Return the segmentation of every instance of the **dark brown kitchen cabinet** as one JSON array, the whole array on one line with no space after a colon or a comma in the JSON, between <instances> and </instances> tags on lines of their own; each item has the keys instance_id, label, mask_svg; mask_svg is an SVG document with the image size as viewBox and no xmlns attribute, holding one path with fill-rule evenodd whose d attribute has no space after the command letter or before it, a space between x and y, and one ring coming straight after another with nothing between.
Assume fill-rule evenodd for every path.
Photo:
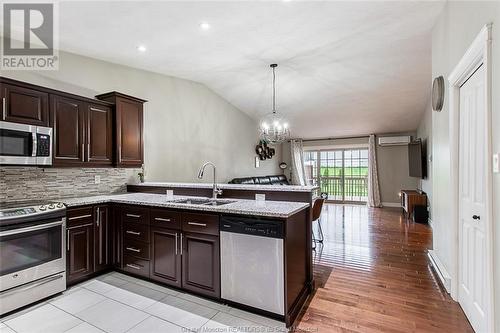
<instances>
[{"instance_id":1,"label":"dark brown kitchen cabinet","mask_svg":"<svg viewBox=\"0 0 500 333\"><path fill-rule=\"evenodd\" d=\"M99 205L94 207L95 224L94 231L94 238L95 244L94 248L95 252L94 260L95 272L101 271L107 269L111 263L111 258L112 240L111 233L112 229L110 211L109 207L106 205Z\"/></svg>"},{"instance_id":2,"label":"dark brown kitchen cabinet","mask_svg":"<svg viewBox=\"0 0 500 333\"><path fill-rule=\"evenodd\" d=\"M56 95L51 95L51 125L54 129L53 152L53 166L108 166L112 165L113 161L112 151L113 147L112 138L112 110L110 106L89 102L68 96Z\"/></svg>"},{"instance_id":3,"label":"dark brown kitchen cabinet","mask_svg":"<svg viewBox=\"0 0 500 333\"><path fill-rule=\"evenodd\" d=\"M111 107L107 106L87 103L86 118L86 143L87 147L86 156L86 160L87 164L91 164L97 166L113 165L113 141L112 131L113 127L112 122L113 120Z\"/></svg>"},{"instance_id":4,"label":"dark brown kitchen cabinet","mask_svg":"<svg viewBox=\"0 0 500 333\"><path fill-rule=\"evenodd\" d=\"M140 167L143 163L144 159L143 134L143 105L146 101L141 99L116 92L109 93L96 96L98 99L113 103L115 106L115 145L116 149L115 154L115 165L121 167Z\"/></svg>"},{"instance_id":5,"label":"dark brown kitchen cabinet","mask_svg":"<svg viewBox=\"0 0 500 333\"><path fill-rule=\"evenodd\" d=\"M62 96L55 95L51 95L50 101L51 105L51 127L53 127L53 166L81 166L85 161L85 104L79 100Z\"/></svg>"},{"instance_id":6,"label":"dark brown kitchen cabinet","mask_svg":"<svg viewBox=\"0 0 500 333\"><path fill-rule=\"evenodd\" d=\"M92 207L79 207L67 211L67 233L66 237L67 247L67 282L72 283L80 281L90 275L94 272L94 216Z\"/></svg>"},{"instance_id":7,"label":"dark brown kitchen cabinet","mask_svg":"<svg viewBox=\"0 0 500 333\"><path fill-rule=\"evenodd\" d=\"M42 126L49 126L49 100L48 93L30 88L29 86L13 85L2 82L0 82L1 90L0 94L2 101L2 116L1 120L6 121L33 125Z\"/></svg>"},{"instance_id":8,"label":"dark brown kitchen cabinet","mask_svg":"<svg viewBox=\"0 0 500 333\"><path fill-rule=\"evenodd\" d=\"M176 230L153 227L151 229L151 253L150 278L153 280L177 287L181 287L182 280L181 267L181 254L179 245L180 237L180 231Z\"/></svg>"},{"instance_id":9,"label":"dark brown kitchen cabinet","mask_svg":"<svg viewBox=\"0 0 500 333\"><path fill-rule=\"evenodd\" d=\"M210 235L194 233L184 233L182 241L182 285L184 289L215 298L220 298L220 267L219 244L219 237Z\"/></svg>"}]
</instances>

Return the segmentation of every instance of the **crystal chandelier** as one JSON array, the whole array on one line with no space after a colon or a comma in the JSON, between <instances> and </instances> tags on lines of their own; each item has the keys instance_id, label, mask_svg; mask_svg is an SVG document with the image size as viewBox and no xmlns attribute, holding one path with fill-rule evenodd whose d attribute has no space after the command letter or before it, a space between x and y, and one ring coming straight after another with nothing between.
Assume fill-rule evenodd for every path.
<instances>
[{"instance_id":1,"label":"crystal chandelier","mask_svg":"<svg viewBox=\"0 0 500 333\"><path fill-rule=\"evenodd\" d=\"M275 69L277 66L277 64L271 64L270 66L272 69L273 75L273 79L272 108L272 112L268 114L260 120L260 129L261 139L266 141L267 143L274 144L280 143L286 141L290 138L290 134L288 122L286 120L281 114L276 111L276 80Z\"/></svg>"}]
</instances>

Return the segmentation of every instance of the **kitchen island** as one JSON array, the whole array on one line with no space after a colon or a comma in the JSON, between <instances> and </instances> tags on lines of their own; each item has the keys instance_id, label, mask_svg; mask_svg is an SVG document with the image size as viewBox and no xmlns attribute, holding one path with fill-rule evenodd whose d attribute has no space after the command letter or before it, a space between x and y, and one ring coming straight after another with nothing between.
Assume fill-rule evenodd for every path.
<instances>
[{"instance_id":1,"label":"kitchen island","mask_svg":"<svg viewBox=\"0 0 500 333\"><path fill-rule=\"evenodd\" d=\"M291 326L312 289L309 274L310 203L297 201L259 201L236 198L219 198L216 203L199 197L145 193L128 193L93 197L60 199L67 206L68 234L67 275L69 284L74 284L111 268L156 282L214 299L218 301L284 321L287 326ZM240 265L239 271L234 267L246 257L250 260L274 260L262 266L269 275L261 281L277 285L269 293L266 284L261 284L262 288L254 286L254 292L248 295L249 284L262 277L263 271ZM254 272L256 279L232 283L234 277L239 278L245 275L247 268L249 277ZM236 246L245 242L234 237L247 236L246 248L240 248L239 257L232 255L237 252ZM246 225L242 230L231 232L230 225L238 227ZM265 307L274 302L278 307ZM253 297L257 292L261 292L260 297Z\"/></svg>"}]
</instances>

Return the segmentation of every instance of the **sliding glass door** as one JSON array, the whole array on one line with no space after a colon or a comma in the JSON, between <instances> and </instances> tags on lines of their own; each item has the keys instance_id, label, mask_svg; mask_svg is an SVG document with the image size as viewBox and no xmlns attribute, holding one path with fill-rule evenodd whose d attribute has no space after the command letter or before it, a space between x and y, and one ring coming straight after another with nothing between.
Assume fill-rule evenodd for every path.
<instances>
[{"instance_id":1,"label":"sliding glass door","mask_svg":"<svg viewBox=\"0 0 500 333\"><path fill-rule=\"evenodd\" d=\"M368 149L363 148L359 149L344 149L304 151L305 164L309 183L320 186L320 192L328 194L327 200L338 202L355 202L359 203L366 202L368 190L367 186L368 166Z\"/></svg>"}]
</instances>

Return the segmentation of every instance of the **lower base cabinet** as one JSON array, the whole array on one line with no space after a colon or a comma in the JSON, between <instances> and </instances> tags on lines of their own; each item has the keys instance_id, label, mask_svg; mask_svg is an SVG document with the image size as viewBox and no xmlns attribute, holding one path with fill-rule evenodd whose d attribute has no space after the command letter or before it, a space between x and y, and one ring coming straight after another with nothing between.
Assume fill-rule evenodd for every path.
<instances>
[{"instance_id":1,"label":"lower base cabinet","mask_svg":"<svg viewBox=\"0 0 500 333\"><path fill-rule=\"evenodd\" d=\"M153 227L151 229L151 256L150 279L176 287L181 287L182 280L181 271L181 253L179 245L180 232L176 230Z\"/></svg>"},{"instance_id":2,"label":"lower base cabinet","mask_svg":"<svg viewBox=\"0 0 500 333\"><path fill-rule=\"evenodd\" d=\"M192 233L184 234L182 261L182 285L184 289L216 298L220 298L220 274L219 237L211 235Z\"/></svg>"},{"instance_id":3,"label":"lower base cabinet","mask_svg":"<svg viewBox=\"0 0 500 333\"><path fill-rule=\"evenodd\" d=\"M94 272L94 257L93 259L94 251L93 252L94 245L93 223L85 224L75 226L67 229L67 282L72 283L82 279Z\"/></svg>"},{"instance_id":4,"label":"lower base cabinet","mask_svg":"<svg viewBox=\"0 0 500 333\"><path fill-rule=\"evenodd\" d=\"M97 272L103 271L109 268L112 263L112 245L113 240L112 236L112 219L108 205L95 205L67 209L66 245L67 247L67 283L72 284L83 280Z\"/></svg>"}]
</instances>

